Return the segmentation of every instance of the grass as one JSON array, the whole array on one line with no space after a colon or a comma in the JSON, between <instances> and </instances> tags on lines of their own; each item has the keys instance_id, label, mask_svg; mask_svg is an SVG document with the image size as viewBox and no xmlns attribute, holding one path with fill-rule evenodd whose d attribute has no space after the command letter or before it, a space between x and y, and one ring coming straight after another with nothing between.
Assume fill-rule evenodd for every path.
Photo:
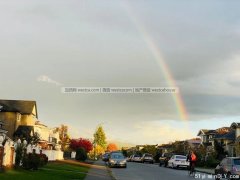
<instances>
[{"instance_id":1,"label":"grass","mask_svg":"<svg viewBox=\"0 0 240 180\"><path fill-rule=\"evenodd\" d=\"M54 163L50 163L37 171L30 171L19 169L21 170L10 170L4 173L0 173L0 179L3 180L73 180L77 179L80 180L84 179L87 173L89 168L77 165L62 163L64 162L52 162Z\"/></svg>"}]
</instances>

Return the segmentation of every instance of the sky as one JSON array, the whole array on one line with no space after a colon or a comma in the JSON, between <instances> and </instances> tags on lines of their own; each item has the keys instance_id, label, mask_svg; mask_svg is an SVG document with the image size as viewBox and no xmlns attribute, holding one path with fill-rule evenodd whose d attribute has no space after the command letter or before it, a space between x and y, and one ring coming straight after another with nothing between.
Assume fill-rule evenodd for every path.
<instances>
[{"instance_id":1,"label":"sky","mask_svg":"<svg viewBox=\"0 0 240 180\"><path fill-rule=\"evenodd\" d=\"M240 112L240 14L239 10L240 2L236 0L231 1L217 0L207 1L171 0L167 1L155 0L111 0L41 0L6 1L0 0L0 99L36 100L40 122L52 127L64 124L69 125L71 137L76 137L92 138L95 129L100 123L104 127L108 140L136 144L158 144L195 137L200 128L212 129L224 126L230 126L232 122L240 122ZM169 87L169 80L160 61L164 63L173 80L174 84L178 87L188 116L186 120L181 120L173 94L65 94L61 92L61 87ZM156 58L156 52L160 57Z\"/></svg>"}]
</instances>

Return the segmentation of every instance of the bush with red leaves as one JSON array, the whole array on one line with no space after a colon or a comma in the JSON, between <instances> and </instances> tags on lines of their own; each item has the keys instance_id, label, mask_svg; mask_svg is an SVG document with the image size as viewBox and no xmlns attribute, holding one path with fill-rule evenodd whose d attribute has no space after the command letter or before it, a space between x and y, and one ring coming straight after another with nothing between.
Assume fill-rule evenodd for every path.
<instances>
[{"instance_id":1,"label":"bush with red leaves","mask_svg":"<svg viewBox=\"0 0 240 180\"><path fill-rule=\"evenodd\" d=\"M88 139L80 138L78 139L72 139L70 142L70 148L75 151L80 148L84 148L87 153L93 149L93 145L92 144Z\"/></svg>"}]
</instances>

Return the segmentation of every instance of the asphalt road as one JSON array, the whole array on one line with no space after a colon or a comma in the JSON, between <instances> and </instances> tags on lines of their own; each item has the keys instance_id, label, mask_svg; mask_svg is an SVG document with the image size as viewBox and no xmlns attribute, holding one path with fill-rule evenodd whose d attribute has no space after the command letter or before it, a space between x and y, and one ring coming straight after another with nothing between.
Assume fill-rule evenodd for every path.
<instances>
[{"instance_id":1,"label":"asphalt road","mask_svg":"<svg viewBox=\"0 0 240 180\"><path fill-rule=\"evenodd\" d=\"M180 180L197 179L201 180L203 179L207 180L214 179L214 178L207 174L200 173L196 172L195 177L196 178L188 176L188 171L184 170L173 169L162 167L157 166L159 165L153 164L146 164L138 163L128 162L128 166L125 170L125 168L111 168L112 174L117 180Z\"/></svg>"}]
</instances>

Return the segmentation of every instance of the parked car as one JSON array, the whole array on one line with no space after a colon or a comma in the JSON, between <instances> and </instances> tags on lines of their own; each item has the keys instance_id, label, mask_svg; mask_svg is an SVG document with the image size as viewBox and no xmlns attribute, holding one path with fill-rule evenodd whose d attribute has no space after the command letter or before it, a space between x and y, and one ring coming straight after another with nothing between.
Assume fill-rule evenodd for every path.
<instances>
[{"instance_id":1,"label":"parked car","mask_svg":"<svg viewBox=\"0 0 240 180\"><path fill-rule=\"evenodd\" d=\"M180 167L184 168L188 168L190 165L190 164L187 160L187 156L181 155L173 155L168 162L168 167L176 168L180 168Z\"/></svg>"},{"instance_id":2,"label":"parked car","mask_svg":"<svg viewBox=\"0 0 240 180\"><path fill-rule=\"evenodd\" d=\"M141 162L141 156L137 154L135 154L134 156L133 154L131 161L134 162Z\"/></svg>"},{"instance_id":3,"label":"parked car","mask_svg":"<svg viewBox=\"0 0 240 180\"><path fill-rule=\"evenodd\" d=\"M167 167L168 163L168 162L170 159L174 154L175 153L163 153L161 157L159 159L159 166L165 165L163 166Z\"/></svg>"},{"instance_id":4,"label":"parked car","mask_svg":"<svg viewBox=\"0 0 240 180\"><path fill-rule=\"evenodd\" d=\"M133 161L132 160L132 156L134 155L132 155L128 157L127 160L129 162Z\"/></svg>"},{"instance_id":5,"label":"parked car","mask_svg":"<svg viewBox=\"0 0 240 180\"><path fill-rule=\"evenodd\" d=\"M238 157L225 157L215 169L215 175L216 179L221 179L227 177L227 179L239 179L240 175L240 158Z\"/></svg>"},{"instance_id":6,"label":"parked car","mask_svg":"<svg viewBox=\"0 0 240 180\"><path fill-rule=\"evenodd\" d=\"M153 159L153 155L148 153L147 153L143 154L143 156L141 158L141 162L143 163L148 162L153 164L154 160Z\"/></svg>"},{"instance_id":7,"label":"parked car","mask_svg":"<svg viewBox=\"0 0 240 180\"><path fill-rule=\"evenodd\" d=\"M109 158L110 153L106 153L102 155L102 160L106 162L110 159Z\"/></svg>"},{"instance_id":8,"label":"parked car","mask_svg":"<svg viewBox=\"0 0 240 180\"><path fill-rule=\"evenodd\" d=\"M108 160L109 167L122 167L126 168L127 167L127 163L126 159L122 153L120 152L111 152L109 156L109 162Z\"/></svg>"}]
</instances>

